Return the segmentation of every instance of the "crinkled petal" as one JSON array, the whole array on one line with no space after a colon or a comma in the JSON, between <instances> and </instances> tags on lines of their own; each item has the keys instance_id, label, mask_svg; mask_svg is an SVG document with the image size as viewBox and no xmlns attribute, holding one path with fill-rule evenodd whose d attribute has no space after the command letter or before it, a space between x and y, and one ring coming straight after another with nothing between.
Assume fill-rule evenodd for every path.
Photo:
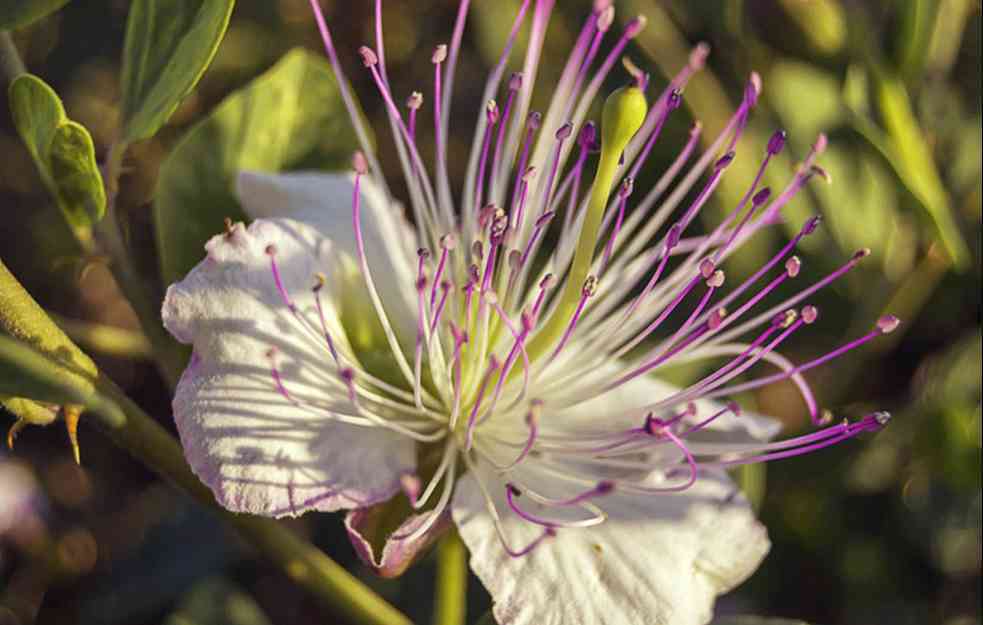
<instances>
[{"instance_id":1,"label":"crinkled petal","mask_svg":"<svg viewBox=\"0 0 983 625\"><path fill-rule=\"evenodd\" d=\"M756 521L750 507L725 475L712 473L700 478L692 488L680 494L644 496L616 490L593 501L610 516L603 524L587 528L562 528L524 557L512 557L504 550L473 472L459 481L453 504L453 518L471 554L471 567L492 595L496 620L502 625L703 625L711 619L714 599L743 581L757 568L770 546L764 527ZM521 548L543 536L543 527L519 518L505 503L503 479L487 468L479 468L479 475L495 502L506 536L514 550ZM545 476L534 467L523 471L525 479L545 496L566 496L572 485L553 475ZM546 516L558 511L531 504L527 495L518 498L528 511ZM569 517L569 508L559 517Z\"/></svg>"},{"instance_id":2,"label":"crinkled petal","mask_svg":"<svg viewBox=\"0 0 983 625\"><path fill-rule=\"evenodd\" d=\"M359 558L378 575L387 578L398 577L430 547L451 525L450 510L445 510L434 524L419 537L412 538L413 533L429 518L429 513L407 514L410 506L391 500L368 508L353 510L346 515L345 526L352 544ZM386 527L391 521L390 516L395 512L403 521L391 531ZM377 554L372 542L385 538L381 553ZM388 534L383 537L377 534Z\"/></svg>"},{"instance_id":3,"label":"crinkled petal","mask_svg":"<svg viewBox=\"0 0 983 625\"><path fill-rule=\"evenodd\" d=\"M253 218L287 217L309 224L334 243L336 249L357 259L356 242L352 220L353 175L336 173L300 172L273 174L244 171L237 177L236 194L246 213ZM366 176L361 179L362 215L361 223L368 264L381 299L393 325L404 346L411 345L416 333L414 236L399 207L390 205L381 191Z\"/></svg>"},{"instance_id":4,"label":"crinkled petal","mask_svg":"<svg viewBox=\"0 0 983 625\"><path fill-rule=\"evenodd\" d=\"M337 256L331 242L305 223L286 220L257 220L247 229L238 223L229 233L214 237L206 247L208 255L185 279L169 288L162 308L163 323L178 340L194 345L194 359L180 380L173 402L174 417L188 461L199 478L212 489L218 501L229 510L275 516L296 515L310 509L331 510L366 506L387 499L399 489L399 475L415 467L414 442L389 430L340 422L338 414L352 414L346 391L322 334L311 291L317 271L330 275ZM347 350L347 342L332 306L332 281L322 291L326 322L340 351ZM269 257L264 251L273 244L283 284L304 323L292 315L275 286ZM275 349L276 366L289 397L280 392L272 372L270 349Z\"/></svg>"}]
</instances>

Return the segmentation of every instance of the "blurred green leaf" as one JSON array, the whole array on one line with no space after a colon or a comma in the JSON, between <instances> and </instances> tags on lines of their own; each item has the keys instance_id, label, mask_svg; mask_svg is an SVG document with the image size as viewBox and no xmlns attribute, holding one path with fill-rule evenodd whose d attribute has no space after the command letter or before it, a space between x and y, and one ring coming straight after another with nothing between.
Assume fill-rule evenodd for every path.
<instances>
[{"instance_id":1,"label":"blurred green leaf","mask_svg":"<svg viewBox=\"0 0 983 625\"><path fill-rule=\"evenodd\" d=\"M4 0L0 7L0 30L12 30L25 26L50 14L67 4L68 0Z\"/></svg>"},{"instance_id":2,"label":"blurred green leaf","mask_svg":"<svg viewBox=\"0 0 983 625\"><path fill-rule=\"evenodd\" d=\"M233 195L235 176L239 170L275 171L308 168L345 168L358 144L340 98L335 79L327 63L311 52L299 49L288 53L271 69L228 97L204 120L191 129L161 166L154 212L163 279L167 284L179 279L202 258L204 243L221 229L225 217L238 220L246 218Z\"/></svg>"},{"instance_id":3,"label":"blurred green leaf","mask_svg":"<svg viewBox=\"0 0 983 625\"><path fill-rule=\"evenodd\" d=\"M775 64L768 77L767 83L772 93L768 100L779 114L790 135L794 137L802 137L810 141L820 132L827 132L842 121L842 104L839 84L835 76L829 72L811 64L793 61L781 60Z\"/></svg>"},{"instance_id":4,"label":"blurred green leaf","mask_svg":"<svg viewBox=\"0 0 983 625\"><path fill-rule=\"evenodd\" d=\"M842 48L847 36L846 16L840 3L833 0L814 0L805 2L801 0L780 0L781 6L805 36L806 41L817 52L824 55L832 55L836 53Z\"/></svg>"},{"instance_id":5,"label":"blurred green leaf","mask_svg":"<svg viewBox=\"0 0 983 625\"><path fill-rule=\"evenodd\" d=\"M948 195L941 180L928 143L912 109L907 90L899 79L882 71L874 71L875 101L896 152L898 172L902 180L924 207L937 228L941 241L956 267L965 268L970 254L953 214Z\"/></svg>"},{"instance_id":6,"label":"blurred green leaf","mask_svg":"<svg viewBox=\"0 0 983 625\"><path fill-rule=\"evenodd\" d=\"M83 126L68 119L61 101L55 92L39 78L30 74L22 74L10 84L9 101L14 123L40 173L41 177L69 222L75 228L88 227L100 220L105 213L106 198L102 180L96 161L92 138Z\"/></svg>"},{"instance_id":7,"label":"blurred green leaf","mask_svg":"<svg viewBox=\"0 0 983 625\"><path fill-rule=\"evenodd\" d=\"M55 362L24 343L0 334L0 394L59 404L80 404L102 414L112 423L121 424L125 422L125 418L116 404L96 392L94 382L91 378L68 369L63 364Z\"/></svg>"},{"instance_id":8,"label":"blurred green leaf","mask_svg":"<svg viewBox=\"0 0 983 625\"><path fill-rule=\"evenodd\" d=\"M199 583L188 593L177 610L164 621L164 625L271 625L271 622L256 602L247 594L230 582L220 578L212 578Z\"/></svg>"},{"instance_id":9,"label":"blurred green leaf","mask_svg":"<svg viewBox=\"0 0 983 625\"><path fill-rule=\"evenodd\" d=\"M900 4L901 10L901 19L899 23L898 42L896 58L896 63L900 72L909 82L919 78L928 60L928 54L939 8L939 0L909 0Z\"/></svg>"},{"instance_id":10,"label":"blurred green leaf","mask_svg":"<svg viewBox=\"0 0 983 625\"><path fill-rule=\"evenodd\" d=\"M475 622L475 625L497 625L493 614L491 610L487 612Z\"/></svg>"},{"instance_id":11,"label":"blurred green leaf","mask_svg":"<svg viewBox=\"0 0 983 625\"><path fill-rule=\"evenodd\" d=\"M122 100L123 138L127 143L145 139L156 133L166 122L181 102L193 89L213 58L226 30L234 5L234 0L137 0L130 5L124 48L122 75Z\"/></svg>"}]
</instances>

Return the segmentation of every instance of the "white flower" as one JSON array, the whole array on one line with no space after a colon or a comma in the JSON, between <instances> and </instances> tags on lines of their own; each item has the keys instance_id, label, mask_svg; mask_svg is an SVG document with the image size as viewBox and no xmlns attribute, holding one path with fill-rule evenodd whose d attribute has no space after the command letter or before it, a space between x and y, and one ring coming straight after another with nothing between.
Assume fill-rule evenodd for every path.
<instances>
[{"instance_id":1,"label":"white flower","mask_svg":"<svg viewBox=\"0 0 983 625\"><path fill-rule=\"evenodd\" d=\"M754 179L740 205L708 236L687 236L687 229L735 156L732 150L762 87L752 75L744 100L720 138L684 172L697 143L698 125L669 171L635 203L634 179L691 74L700 68L707 50L702 45L646 113L643 76L608 99L601 129L600 161L590 186L589 155L600 138L585 115L625 44L645 23L632 20L608 55L595 64L598 43L611 23L611 3L600 1L587 21L545 116L527 111L552 2L523 3L505 50L488 81L467 176L455 203L445 167L450 94L467 1L450 45L434 51L437 158L433 180L415 148L422 95L411 94L405 114L397 109L380 55L364 47L360 53L390 111L416 229L403 217L365 141L351 174L241 174L236 191L253 224L235 224L207 244L207 258L168 291L162 318L174 336L195 348L174 400L174 414L190 465L223 505L236 511L281 517L316 510L356 509L346 522L360 556L385 574L398 574L452 518L471 553L471 566L492 594L497 621L515 625L623 623L696 624L710 620L714 598L750 576L770 547L766 533L724 470L732 466L805 453L883 426L884 412L773 444L777 422L740 411L730 395L788 378L796 383L817 423L822 419L801 373L892 329L898 321L888 316L870 333L811 362L795 366L774 351L788 336L817 320L816 308L794 306L857 264L860 252L833 274L773 307L754 313L771 290L800 272L793 246L816 227L816 219L753 276L721 298L722 262L756 231L780 220L780 210L819 169L812 161L825 145L822 137L784 191L775 198ZM378 555L361 533L374 524L372 507L395 496L406 502L407 520ZM714 365L709 374L685 389L674 388L654 377L666 366L695 361ZM532 24L524 70L501 85L515 33L528 17ZM733 380L759 362L778 371L739 383ZM325 24L316 12L340 85L346 85ZM784 133L775 133L761 168L784 146ZM692 203L676 210L706 170L710 172ZM503 108L490 98L504 90Z\"/></svg>"}]
</instances>

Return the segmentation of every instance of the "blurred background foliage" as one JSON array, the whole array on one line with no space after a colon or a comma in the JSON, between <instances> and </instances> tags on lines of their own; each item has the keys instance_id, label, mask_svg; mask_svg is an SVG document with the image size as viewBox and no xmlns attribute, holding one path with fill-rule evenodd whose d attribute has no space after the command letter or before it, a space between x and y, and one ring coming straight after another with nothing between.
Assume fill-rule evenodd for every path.
<instances>
[{"instance_id":1,"label":"blurred background foliage","mask_svg":"<svg viewBox=\"0 0 983 625\"><path fill-rule=\"evenodd\" d=\"M739 476L769 528L774 550L752 581L719 602L722 624L729 614L757 613L829 624L875 623L969 625L980 623L981 511L981 198L980 3L976 0L731 0L727 2L617 0L618 22L644 13L649 25L625 53L652 75L655 90L684 64L692 44L706 40L714 49L707 66L685 90L686 112L672 117L639 184L651 183L677 153L693 119L700 119L710 142L737 103L750 71L760 72L765 88L735 161L704 219L709 226L743 194L772 131L787 128L790 145L768 172L767 184L782 186L820 131L829 135L829 148L820 161L834 184L814 183L789 206L787 226L758 237L729 266L730 280L748 273L813 214L823 215L825 227L802 244L803 283L835 268L859 247L874 251L860 268L816 298L824 320L791 344L786 354L799 361L860 332L888 309L905 320L901 328L845 360L809 373L820 402L839 417L882 408L895 413L889 428L875 437L803 458L745 471ZM60 429L31 429L22 434L15 454L0 452L0 605L27 604L42 623L207 625L330 622L323 609L250 552L213 518L162 483L82 423L83 468L75 466ZM27 288L138 402L170 426L168 388L148 359L150 348L102 257L80 249L14 130L5 100L0 109L0 255ZM212 146L206 128L181 147L181 163L166 160L190 128L297 45L320 51L307 0L240 1L212 66L158 135L131 146L124 164L117 210L148 288L161 295L159 240L153 229L153 202L170 167L184 183ZM119 75L128 3L123 0L79 0L13 34L26 65L60 94L68 115L91 131L100 162L121 131ZM400 98L430 85L432 47L448 38L457 3L451 0L386 0L386 59L394 90ZM450 150L453 180L463 173L485 70L496 60L518 0L475 1L460 65ZM312 515L286 522L358 574L419 623L430 619L434 563L429 557L399 580L376 580L356 561L336 515ZM340 54L381 145L390 138L382 104L356 59L357 46L372 42L371 3L326 2ZM272 168L337 164L338 105L328 98L317 115L315 141L294 131L270 135L293 152L269 156ZM591 2L563 0L554 13L538 81L552 85ZM776 385L743 399L798 431L808 418L791 385ZM208 231L220 231L222 217L236 212L211 186L200 196L165 185L176 207L214 220ZM469 623L485 613L489 598L472 577ZM286 123L273 107L254 123L270 132ZM384 168L397 171L394 151L381 149ZM295 87L322 75L299 72ZM423 158L432 158L432 147L424 139Z\"/></svg>"}]
</instances>

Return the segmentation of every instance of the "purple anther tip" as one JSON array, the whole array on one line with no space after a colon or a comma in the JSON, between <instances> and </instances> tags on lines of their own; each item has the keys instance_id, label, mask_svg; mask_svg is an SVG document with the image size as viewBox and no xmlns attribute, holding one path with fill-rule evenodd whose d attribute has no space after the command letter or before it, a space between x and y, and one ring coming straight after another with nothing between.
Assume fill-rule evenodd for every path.
<instances>
[{"instance_id":1,"label":"purple anther tip","mask_svg":"<svg viewBox=\"0 0 983 625\"><path fill-rule=\"evenodd\" d=\"M710 54L711 48L709 44L705 42L700 42L692 50L689 57L689 66L694 70L701 70L704 66L706 60Z\"/></svg>"},{"instance_id":2,"label":"purple anther tip","mask_svg":"<svg viewBox=\"0 0 983 625\"><path fill-rule=\"evenodd\" d=\"M542 122L542 114L537 111L532 111L529 115L527 121L527 125L529 129L533 130L537 130L541 126Z\"/></svg>"},{"instance_id":3,"label":"purple anther tip","mask_svg":"<svg viewBox=\"0 0 983 625\"><path fill-rule=\"evenodd\" d=\"M363 176L367 172L368 166L367 160L364 154L360 151L356 151L352 158L352 166L355 172Z\"/></svg>"},{"instance_id":4,"label":"purple anther tip","mask_svg":"<svg viewBox=\"0 0 983 625\"><path fill-rule=\"evenodd\" d=\"M340 370L339 374L343 381L350 383L354 380L355 374L354 369L347 367Z\"/></svg>"},{"instance_id":5,"label":"purple anther tip","mask_svg":"<svg viewBox=\"0 0 983 625\"><path fill-rule=\"evenodd\" d=\"M595 140L597 132L596 129L596 124L592 121L588 121L581 129L578 138L578 143L583 147L590 148Z\"/></svg>"},{"instance_id":6,"label":"purple anther tip","mask_svg":"<svg viewBox=\"0 0 983 625\"><path fill-rule=\"evenodd\" d=\"M506 483L506 488L510 494L514 497L519 497L522 493L516 486L511 483Z\"/></svg>"},{"instance_id":7,"label":"purple anther tip","mask_svg":"<svg viewBox=\"0 0 983 625\"><path fill-rule=\"evenodd\" d=\"M424 100L422 93L418 91L413 91L406 101L406 105L409 109L413 110L417 110L421 108Z\"/></svg>"},{"instance_id":8,"label":"purple anther tip","mask_svg":"<svg viewBox=\"0 0 983 625\"><path fill-rule=\"evenodd\" d=\"M703 278L707 279L711 277L715 271L716 267L715 263L709 258L705 258L700 262L699 269L701 274Z\"/></svg>"},{"instance_id":9,"label":"purple anther tip","mask_svg":"<svg viewBox=\"0 0 983 625\"><path fill-rule=\"evenodd\" d=\"M741 406L736 402L732 401L728 403L728 409L737 417L741 416L742 411Z\"/></svg>"},{"instance_id":10,"label":"purple anther tip","mask_svg":"<svg viewBox=\"0 0 983 625\"><path fill-rule=\"evenodd\" d=\"M676 222L671 227L668 233L667 238L667 246L671 248L675 247L679 242L681 238L682 231L682 227L680 223Z\"/></svg>"},{"instance_id":11,"label":"purple anther tip","mask_svg":"<svg viewBox=\"0 0 983 625\"><path fill-rule=\"evenodd\" d=\"M598 284L598 280L596 276L590 274L586 279L582 288L582 295L585 297L592 297L596 292Z\"/></svg>"},{"instance_id":12,"label":"purple anther tip","mask_svg":"<svg viewBox=\"0 0 983 625\"><path fill-rule=\"evenodd\" d=\"M802 234L807 235L812 234L818 227L822 220L822 217L817 215L813 217L806 221L802 229Z\"/></svg>"},{"instance_id":13,"label":"purple anther tip","mask_svg":"<svg viewBox=\"0 0 983 625\"><path fill-rule=\"evenodd\" d=\"M547 211L538 218L535 223L535 227L539 228L543 227L551 221L555 215L556 211Z\"/></svg>"},{"instance_id":14,"label":"purple anther tip","mask_svg":"<svg viewBox=\"0 0 983 625\"><path fill-rule=\"evenodd\" d=\"M771 190L769 187L765 187L757 192L752 198L752 205L756 208L760 207L770 199L771 194Z\"/></svg>"},{"instance_id":15,"label":"purple anther tip","mask_svg":"<svg viewBox=\"0 0 983 625\"><path fill-rule=\"evenodd\" d=\"M455 249L458 243L458 239L456 235L452 233L447 233L441 237L440 242L442 249L450 251Z\"/></svg>"},{"instance_id":16,"label":"purple anther tip","mask_svg":"<svg viewBox=\"0 0 983 625\"><path fill-rule=\"evenodd\" d=\"M572 123L568 122L564 124L556 131L555 136L556 139L561 141L566 139L572 134L573 128Z\"/></svg>"},{"instance_id":17,"label":"purple anther tip","mask_svg":"<svg viewBox=\"0 0 983 625\"><path fill-rule=\"evenodd\" d=\"M811 305L806 305L801 311L801 316L803 320L806 324L811 324L815 322L818 317L818 310L815 306Z\"/></svg>"},{"instance_id":18,"label":"purple anther tip","mask_svg":"<svg viewBox=\"0 0 983 625\"><path fill-rule=\"evenodd\" d=\"M516 72L511 75L509 82L509 90L513 91L517 91L521 89L523 82L523 74L520 72Z\"/></svg>"},{"instance_id":19,"label":"purple anther tip","mask_svg":"<svg viewBox=\"0 0 983 625\"><path fill-rule=\"evenodd\" d=\"M628 176L624 181L619 191L620 196L623 198L629 197L633 193L634 187L634 179Z\"/></svg>"},{"instance_id":20,"label":"purple anther tip","mask_svg":"<svg viewBox=\"0 0 983 625\"><path fill-rule=\"evenodd\" d=\"M887 314L879 318L876 324L879 331L883 334L888 334L894 331L901 323L899 318L891 314Z\"/></svg>"},{"instance_id":21,"label":"purple anther tip","mask_svg":"<svg viewBox=\"0 0 983 625\"><path fill-rule=\"evenodd\" d=\"M629 22L625 29L624 36L630 39L635 37L647 26L647 18L643 15L639 15Z\"/></svg>"},{"instance_id":22,"label":"purple anther tip","mask_svg":"<svg viewBox=\"0 0 983 625\"><path fill-rule=\"evenodd\" d=\"M378 57L372 49L366 46L362 46L357 50L362 59L363 65L366 67L372 67L378 64Z\"/></svg>"},{"instance_id":23,"label":"purple anther tip","mask_svg":"<svg viewBox=\"0 0 983 625\"><path fill-rule=\"evenodd\" d=\"M441 44L436 46L432 55L432 63L437 64L444 62L447 57L447 44Z\"/></svg>"},{"instance_id":24,"label":"purple anther tip","mask_svg":"<svg viewBox=\"0 0 983 625\"><path fill-rule=\"evenodd\" d=\"M785 130L777 130L771 137L768 143L767 150L769 154L776 155L782 151L787 139L787 134Z\"/></svg>"},{"instance_id":25,"label":"purple anther tip","mask_svg":"<svg viewBox=\"0 0 983 625\"><path fill-rule=\"evenodd\" d=\"M270 244L266 246L265 251L266 254L272 256L276 254L277 252L277 248L275 244Z\"/></svg>"},{"instance_id":26,"label":"purple anther tip","mask_svg":"<svg viewBox=\"0 0 983 625\"><path fill-rule=\"evenodd\" d=\"M756 72L751 72L745 92L745 99L749 107L750 106L755 106L758 98L762 90L762 81L760 75Z\"/></svg>"},{"instance_id":27,"label":"purple anther tip","mask_svg":"<svg viewBox=\"0 0 983 625\"><path fill-rule=\"evenodd\" d=\"M553 288L556 285L557 279L553 273L548 273L541 281L539 287L544 290Z\"/></svg>"},{"instance_id":28,"label":"purple anther tip","mask_svg":"<svg viewBox=\"0 0 983 625\"><path fill-rule=\"evenodd\" d=\"M597 494L602 495L609 494L615 490L615 482L608 480L603 480L597 483L596 490Z\"/></svg>"},{"instance_id":29,"label":"purple anther tip","mask_svg":"<svg viewBox=\"0 0 983 625\"><path fill-rule=\"evenodd\" d=\"M711 312L707 322L710 329L715 330L720 327L726 315L726 309L722 308L718 308Z\"/></svg>"},{"instance_id":30,"label":"purple anther tip","mask_svg":"<svg viewBox=\"0 0 983 625\"><path fill-rule=\"evenodd\" d=\"M677 88L672 90L669 95L667 101L667 110L672 111L676 109L681 105L682 101L682 94L681 90Z\"/></svg>"},{"instance_id":31,"label":"purple anther tip","mask_svg":"<svg viewBox=\"0 0 983 625\"><path fill-rule=\"evenodd\" d=\"M720 170L725 168L731 164L734 159L736 155L734 151L729 151L719 159L716 162L714 166L716 170Z\"/></svg>"},{"instance_id":32,"label":"purple anther tip","mask_svg":"<svg viewBox=\"0 0 983 625\"><path fill-rule=\"evenodd\" d=\"M871 250L868 248L863 248L855 252L853 256L853 260L859 260L865 258L871 254Z\"/></svg>"}]
</instances>

